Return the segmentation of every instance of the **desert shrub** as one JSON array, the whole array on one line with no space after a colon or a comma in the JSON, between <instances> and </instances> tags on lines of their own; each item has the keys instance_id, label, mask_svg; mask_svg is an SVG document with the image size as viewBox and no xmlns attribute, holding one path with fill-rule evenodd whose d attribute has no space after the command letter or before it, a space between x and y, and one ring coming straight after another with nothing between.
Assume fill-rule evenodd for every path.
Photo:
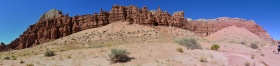
<instances>
[{"instance_id":1,"label":"desert shrub","mask_svg":"<svg viewBox=\"0 0 280 66\"><path fill-rule=\"evenodd\" d=\"M11 56L12 61L13 60L14 60L18 59L14 56Z\"/></svg>"},{"instance_id":2,"label":"desert shrub","mask_svg":"<svg viewBox=\"0 0 280 66\"><path fill-rule=\"evenodd\" d=\"M211 46L211 50L217 50L221 47L217 44L214 44Z\"/></svg>"},{"instance_id":3,"label":"desert shrub","mask_svg":"<svg viewBox=\"0 0 280 66\"><path fill-rule=\"evenodd\" d=\"M26 64L26 66L34 66L31 62L30 64Z\"/></svg>"},{"instance_id":4,"label":"desert shrub","mask_svg":"<svg viewBox=\"0 0 280 66\"><path fill-rule=\"evenodd\" d=\"M111 63L123 62L127 62L131 60L130 56L129 58L128 56L129 52L125 51L127 50L121 49L111 49L111 53L109 55Z\"/></svg>"},{"instance_id":5,"label":"desert shrub","mask_svg":"<svg viewBox=\"0 0 280 66\"><path fill-rule=\"evenodd\" d=\"M72 57L70 56L69 54L67 57L68 59Z\"/></svg>"},{"instance_id":6,"label":"desert shrub","mask_svg":"<svg viewBox=\"0 0 280 66\"><path fill-rule=\"evenodd\" d=\"M9 56L8 56L3 59L7 60L11 60Z\"/></svg>"},{"instance_id":7,"label":"desert shrub","mask_svg":"<svg viewBox=\"0 0 280 66\"><path fill-rule=\"evenodd\" d=\"M243 45L246 45L246 42L244 41L239 42Z\"/></svg>"},{"instance_id":8,"label":"desert shrub","mask_svg":"<svg viewBox=\"0 0 280 66\"><path fill-rule=\"evenodd\" d=\"M200 62L208 63L206 62L208 62L206 57L200 57Z\"/></svg>"},{"instance_id":9,"label":"desert shrub","mask_svg":"<svg viewBox=\"0 0 280 66\"><path fill-rule=\"evenodd\" d=\"M55 55L53 51L48 49L47 49L44 54L46 57L50 57Z\"/></svg>"},{"instance_id":10,"label":"desert shrub","mask_svg":"<svg viewBox=\"0 0 280 66\"><path fill-rule=\"evenodd\" d=\"M22 60L20 60L20 64L23 64L25 62Z\"/></svg>"},{"instance_id":11,"label":"desert shrub","mask_svg":"<svg viewBox=\"0 0 280 66\"><path fill-rule=\"evenodd\" d=\"M250 46L252 49L258 49L258 45L255 43L251 43Z\"/></svg>"},{"instance_id":12,"label":"desert shrub","mask_svg":"<svg viewBox=\"0 0 280 66\"><path fill-rule=\"evenodd\" d=\"M255 57L255 55L251 55L251 59L254 59Z\"/></svg>"},{"instance_id":13,"label":"desert shrub","mask_svg":"<svg viewBox=\"0 0 280 66\"><path fill-rule=\"evenodd\" d=\"M176 48L177 52L183 53L184 52L182 48L177 48L177 50Z\"/></svg>"},{"instance_id":14,"label":"desert shrub","mask_svg":"<svg viewBox=\"0 0 280 66\"><path fill-rule=\"evenodd\" d=\"M198 43L196 39L192 38L183 38L179 40L176 40L176 44L177 43L184 46L188 49L192 49L190 50L197 49L202 49L201 45Z\"/></svg>"},{"instance_id":15,"label":"desert shrub","mask_svg":"<svg viewBox=\"0 0 280 66\"><path fill-rule=\"evenodd\" d=\"M263 53L259 56L265 56Z\"/></svg>"},{"instance_id":16,"label":"desert shrub","mask_svg":"<svg viewBox=\"0 0 280 66\"><path fill-rule=\"evenodd\" d=\"M244 66L249 66L252 65L248 62L244 62Z\"/></svg>"}]
</instances>

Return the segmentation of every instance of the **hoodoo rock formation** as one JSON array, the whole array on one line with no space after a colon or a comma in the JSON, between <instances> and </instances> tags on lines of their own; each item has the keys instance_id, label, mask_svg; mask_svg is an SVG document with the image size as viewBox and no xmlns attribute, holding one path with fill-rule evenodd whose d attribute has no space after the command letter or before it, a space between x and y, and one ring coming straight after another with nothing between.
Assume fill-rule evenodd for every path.
<instances>
[{"instance_id":1,"label":"hoodoo rock formation","mask_svg":"<svg viewBox=\"0 0 280 66\"><path fill-rule=\"evenodd\" d=\"M188 22L184 17L184 12L182 11L174 12L172 16L168 12L162 11L160 7L158 7L158 10L154 10L148 11L148 8L144 6L143 8L139 8L135 6L125 6L113 5L111 11L107 12L108 11L103 11L102 8L101 8L99 13L90 14L82 15L78 15L73 17L69 17L68 14L63 14L61 11L53 9L46 13L42 15L37 23L29 26L29 28L21 35L9 44L8 45L2 44L0 46L0 51L5 51L9 49L22 49L34 46L53 40L84 30L92 28L100 27L111 23L117 21L124 21L128 22L142 25L155 26L170 26L187 29L188 30L193 31L197 34L202 36L206 36L223 28L233 25L235 25L239 27L244 27L248 29L248 30L265 39L271 39L271 38L266 31L252 21L238 19L226 18L219 18L213 21L205 21L205 22L189 20Z\"/></svg>"},{"instance_id":2,"label":"hoodoo rock formation","mask_svg":"<svg viewBox=\"0 0 280 66\"><path fill-rule=\"evenodd\" d=\"M183 27L183 23L187 23L187 21L184 17L184 12L180 11L179 12L175 12L173 13L175 14L171 15L167 12L163 12L159 6L157 11L151 11L149 12L147 7L139 8L135 6L124 6L114 5L113 7L112 5L112 10L108 12L107 11L103 11L102 8L101 8L99 13L90 14L74 16L75 17L69 17L68 14L64 15L61 11L53 9L46 13L42 15L37 23L32 25L25 31L23 33L19 38L17 38L9 44L5 46L5 44L0 46L0 51L4 51L8 49L22 49L34 46L53 40L84 30L92 28L100 27L116 21L126 21L131 23L135 23L137 24L155 26L162 25L166 26ZM2 48L5 47L7 48Z\"/></svg>"}]
</instances>

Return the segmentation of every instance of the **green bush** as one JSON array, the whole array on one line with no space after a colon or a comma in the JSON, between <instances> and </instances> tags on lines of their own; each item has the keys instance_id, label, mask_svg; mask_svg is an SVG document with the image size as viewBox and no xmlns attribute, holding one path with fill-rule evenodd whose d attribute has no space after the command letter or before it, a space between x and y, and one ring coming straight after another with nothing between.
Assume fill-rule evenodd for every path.
<instances>
[{"instance_id":1,"label":"green bush","mask_svg":"<svg viewBox=\"0 0 280 66\"><path fill-rule=\"evenodd\" d=\"M54 52L48 49L47 49L44 54L46 57L50 57L55 55Z\"/></svg>"},{"instance_id":2,"label":"green bush","mask_svg":"<svg viewBox=\"0 0 280 66\"><path fill-rule=\"evenodd\" d=\"M176 48L177 52L183 53L184 52L182 48L177 48L177 50Z\"/></svg>"},{"instance_id":3,"label":"green bush","mask_svg":"<svg viewBox=\"0 0 280 66\"><path fill-rule=\"evenodd\" d=\"M177 43L184 46L188 49L192 49L190 50L197 49L202 49L201 45L198 43L196 39L192 38L183 38L179 40L176 40L176 44Z\"/></svg>"},{"instance_id":4,"label":"green bush","mask_svg":"<svg viewBox=\"0 0 280 66\"><path fill-rule=\"evenodd\" d=\"M211 46L211 50L217 50L221 47L217 44L214 44Z\"/></svg>"},{"instance_id":5,"label":"green bush","mask_svg":"<svg viewBox=\"0 0 280 66\"><path fill-rule=\"evenodd\" d=\"M109 55L111 62L112 63L122 62L126 62L130 61L130 59L132 58L128 57L129 52L125 51L127 50L121 49L111 49L111 53Z\"/></svg>"},{"instance_id":6,"label":"green bush","mask_svg":"<svg viewBox=\"0 0 280 66\"><path fill-rule=\"evenodd\" d=\"M258 49L258 45L255 43L251 43L250 46L252 49Z\"/></svg>"}]
</instances>

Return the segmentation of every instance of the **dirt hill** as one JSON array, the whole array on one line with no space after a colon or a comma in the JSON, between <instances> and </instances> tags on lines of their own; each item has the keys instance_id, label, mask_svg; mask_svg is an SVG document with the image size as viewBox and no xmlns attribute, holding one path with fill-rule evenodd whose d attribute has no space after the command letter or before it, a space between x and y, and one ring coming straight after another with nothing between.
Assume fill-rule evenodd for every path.
<instances>
[{"instance_id":1,"label":"dirt hill","mask_svg":"<svg viewBox=\"0 0 280 66\"><path fill-rule=\"evenodd\" d=\"M233 26L232 26L225 28L218 31L212 34L211 34L208 36L206 38L213 41L222 42L238 43L238 44L242 43L246 44L253 43L263 43L267 42L265 40L261 38L257 35L249 31L245 28Z\"/></svg>"}]
</instances>

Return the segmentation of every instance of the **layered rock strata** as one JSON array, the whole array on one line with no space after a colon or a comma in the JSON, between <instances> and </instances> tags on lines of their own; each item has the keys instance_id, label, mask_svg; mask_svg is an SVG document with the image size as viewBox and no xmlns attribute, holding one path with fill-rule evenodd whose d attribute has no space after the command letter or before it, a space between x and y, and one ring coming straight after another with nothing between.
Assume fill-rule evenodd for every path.
<instances>
[{"instance_id":1,"label":"layered rock strata","mask_svg":"<svg viewBox=\"0 0 280 66\"><path fill-rule=\"evenodd\" d=\"M5 44L0 46L0 51L4 51L8 49L22 49L34 46L53 40L84 30L92 28L100 27L116 21L126 21L131 23L142 24L140 25L159 26L159 25L166 26L183 27L183 23L187 23L187 21L184 17L184 12L180 11L176 12L175 11L173 15L171 15L167 12L163 12L159 6L157 11L148 11L148 8L144 6L143 8L139 8L135 6L125 6L113 5L111 11L107 12L108 11L103 11L102 8L101 8L99 13L90 14L82 15L78 15L73 17L69 17L67 13L64 15L61 11L53 9L46 13L42 15L37 23L29 26L29 28L25 31L23 33L19 38L17 38L9 44L5 46ZM8 47L6 48L1 48L3 47Z\"/></svg>"},{"instance_id":2,"label":"layered rock strata","mask_svg":"<svg viewBox=\"0 0 280 66\"><path fill-rule=\"evenodd\" d=\"M226 17L209 20L199 19L201 20L193 20L184 18L184 12L182 11L175 12L171 15L167 12L166 11L162 11L160 7L159 6L157 10L148 10L148 7L145 7L139 8L135 6L124 6L114 5L110 11L103 11L102 8L101 8L99 13L88 14L84 15L79 15L71 17L67 14L63 14L61 11L54 9L42 15L37 23L29 26L29 28L21 35L9 44L8 45L4 44L1 43L0 47L0 51L5 51L11 49L22 49L27 48L41 44L45 42L51 41L80 31L92 28L95 28L104 26L113 22L120 21L124 21L137 24L151 26L171 26L175 27L182 28L192 31L198 35L202 36L207 36L224 28L227 27L234 25L241 27L247 28L248 30L262 38L267 40L272 41L272 39L268 33L260 26L255 23L254 21L250 20L246 20L238 18L224 18Z\"/></svg>"}]
</instances>

